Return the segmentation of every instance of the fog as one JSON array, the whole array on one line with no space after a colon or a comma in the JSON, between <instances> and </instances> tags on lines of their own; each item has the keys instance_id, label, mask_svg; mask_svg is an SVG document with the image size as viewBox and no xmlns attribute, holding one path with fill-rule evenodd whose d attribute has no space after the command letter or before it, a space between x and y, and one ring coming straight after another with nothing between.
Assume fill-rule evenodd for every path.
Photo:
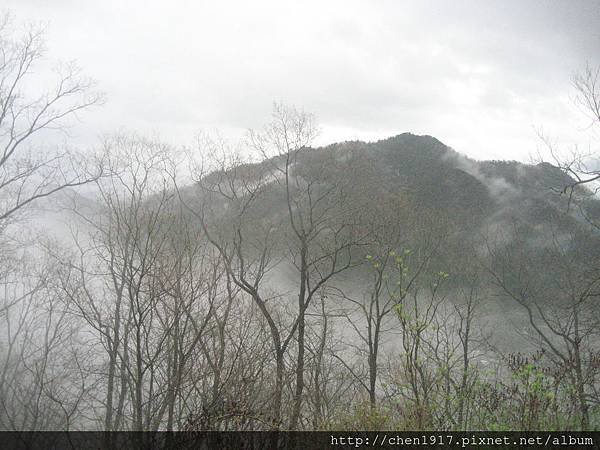
<instances>
[{"instance_id":1,"label":"fog","mask_svg":"<svg viewBox=\"0 0 600 450\"><path fill-rule=\"evenodd\" d=\"M597 197L600 112L600 9L596 2L489 3L468 1L434 2L232 3L182 3L169 7L157 2L78 4L62 0L51 5L9 1L0 30L0 431L97 431L542 430L594 430L600 426L600 310L600 208ZM103 446L116 445L108 433Z\"/></svg>"}]
</instances>

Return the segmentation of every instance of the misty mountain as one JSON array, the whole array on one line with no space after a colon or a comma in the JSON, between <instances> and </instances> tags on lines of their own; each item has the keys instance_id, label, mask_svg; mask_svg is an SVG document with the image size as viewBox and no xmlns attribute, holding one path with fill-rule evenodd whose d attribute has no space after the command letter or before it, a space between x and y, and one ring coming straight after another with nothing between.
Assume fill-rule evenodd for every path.
<instances>
[{"instance_id":1,"label":"misty mountain","mask_svg":"<svg viewBox=\"0 0 600 450\"><path fill-rule=\"evenodd\" d=\"M433 274L443 271L453 274L448 285L460 291L466 280L485 265L491 268L499 264L514 267L527 264L538 279L554 276L547 267L555 252L564 250L565 256L595 268L600 250L600 239L591 223L598 220L599 203L587 189L577 189L570 204L569 197L561 191L575 181L548 163L526 164L514 161L478 161L467 158L433 137L405 133L387 139L370 143L350 141L319 148L304 149L295 156L291 169L296 179L310 180L323 192L335 185L343 185L345 208L353 209L350 215L366 223L383 228L375 250L406 248L424 251L434 235L444 235L442 244L437 249L429 271ZM226 178L240 184L264 182L264 186L252 206L252 215L265 227L277 228L288 219L284 185L275 181L277 169L282 167L284 154L265 159L259 163L238 165L208 174L205 179L215 183ZM497 287L488 285L497 308L513 310L517 309ZM363 265L343 276L359 284L367 281L371 273ZM358 246L354 251L357 261L372 251L373 247ZM183 196L198 202L197 193L191 186L183 190ZM216 206L222 198L209 200L214 212L218 210L227 217L230 211ZM279 283L293 283L294 270L279 266L280 274L290 272L290 279ZM527 252L527 261L515 251L508 252L513 245ZM288 252L284 238L281 246L274 251L282 254ZM558 291L543 294L549 299L562 296ZM485 273L481 278L493 283Z\"/></svg>"},{"instance_id":2,"label":"misty mountain","mask_svg":"<svg viewBox=\"0 0 600 450\"><path fill-rule=\"evenodd\" d=\"M546 221L548 217L566 211L567 198L556 193L575 181L548 163L530 165L512 161L475 161L460 154L433 137L404 134L373 143L352 142L337 144L321 150L325 152L329 149L340 152L360 149L372 159L377 168L382 183L391 188L408 192L418 204L433 209L447 212L463 220L463 225L469 227L481 225L484 220L498 219L498 214L507 217L513 215L526 220L533 225Z\"/></svg>"},{"instance_id":3,"label":"misty mountain","mask_svg":"<svg viewBox=\"0 0 600 450\"><path fill-rule=\"evenodd\" d=\"M520 355L534 355L541 341L532 331L526 308L535 308L537 323L550 316L550 324L570 334L574 304L586 344L595 349L598 340L587 330L595 330L596 305L600 242L593 225L597 219L598 203L587 190L579 189L570 205L568 196L559 192L574 181L548 163L530 165L512 161L477 161L469 159L432 137L406 133L377 142L344 142L320 148L302 148L253 163L234 161L206 174L199 183L178 188L164 184L163 165L147 163L153 158L133 158L132 173L144 166L149 188L120 173L98 181L99 197L68 190L56 199L67 209L43 216L43 234L54 234L65 247L90 249L59 265L67 289L79 273L94 273L99 284L108 281L101 263L132 260L131 285L141 276L143 291L129 290L129 309L145 317L136 323L149 333L161 332L163 313L158 308L184 307L186 298L198 317L211 318L211 308L257 333L249 358L253 361L258 347L265 358L255 367L266 376L256 386L272 396L272 368L280 363L291 377L299 352L290 333L290 347L276 359L265 323L254 306L260 304L284 336L291 331L294 317L302 317L308 331L306 349L320 341L324 358L331 353L331 380L363 380L380 369L379 378L392 385L403 368L413 340L431 339L424 369L441 374L434 364L452 365L457 378L461 377L457 349L464 336L468 306L473 348L465 350L469 362L468 372L487 374L487 369L497 368L501 380L511 380L510 371L521 371ZM297 309L302 251L308 258L309 289L329 274L335 272L304 310ZM99 304L113 318L112 303L120 297L102 284L93 285L91 300L79 300L82 307ZM377 322L381 327L377 339L379 363L374 365L362 335ZM231 291L233 276L244 276L256 289L258 300L241 290ZM295 235L290 219L318 224L318 231ZM245 368L229 394L235 399L247 392ZM182 266L193 285L173 297L170 288L177 288ZM372 385L370 399L384 394L387 385ZM156 351L171 351L162 347L165 338L157 333ZM441 341L447 348L450 364L438 350ZM398 297L408 278L417 281ZM89 262L81 257L99 249L97 256ZM84 284L83 279L72 286L79 295ZM216 276L213 287L198 289ZM311 371L316 367L312 356L306 360ZM241 365L232 357L232 372ZM373 301L378 284L385 287ZM545 371L556 361L539 365ZM549 339L563 345L555 333ZM290 182L281 182L289 169ZM188 417L195 421L196 405ZM156 261L147 269L143 266L148 260ZM82 260L78 274L71 271ZM210 330L206 339L219 336ZM222 414L208 409L201 414ZM222 258L215 259L217 244ZM286 189L294 191L286 199Z\"/></svg>"},{"instance_id":4,"label":"misty mountain","mask_svg":"<svg viewBox=\"0 0 600 450\"><path fill-rule=\"evenodd\" d=\"M308 178L327 184L342 179L351 184L350 195L369 195L371 202L385 195L401 195L404 201L397 204L398 208L418 209L449 218L456 226L461 238L482 232L499 232L514 225L515 221L531 230L551 227L563 231L587 230L589 226L583 215L593 219L599 217L600 204L590 192L583 188L576 190L574 200L570 204L568 195L561 191L575 181L559 169L545 162L537 164L526 164L515 161L477 161L460 154L433 137L405 133L375 142L348 141L310 150L299 156L292 169ZM256 164L246 164L236 167L233 178L258 181L272 166L279 164L281 157L277 156ZM260 214L265 217L281 215L285 203L281 190L272 183L272 189L261 198ZM217 177L216 172L206 178Z\"/></svg>"}]
</instances>

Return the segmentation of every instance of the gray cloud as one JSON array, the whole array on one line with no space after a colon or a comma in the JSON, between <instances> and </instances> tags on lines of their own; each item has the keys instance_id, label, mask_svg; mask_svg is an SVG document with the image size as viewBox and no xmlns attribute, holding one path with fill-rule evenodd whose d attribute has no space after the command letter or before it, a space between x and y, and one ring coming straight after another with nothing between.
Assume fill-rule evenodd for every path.
<instances>
[{"instance_id":1,"label":"gray cloud","mask_svg":"<svg viewBox=\"0 0 600 450\"><path fill-rule=\"evenodd\" d=\"M159 1L103 2L74 2L66 0L49 3L8 0L8 5L20 20L47 20L50 56L65 59L77 59L86 72L97 79L109 100L105 107L87 116L74 135L82 141L93 142L95 134L124 126L144 132L159 132L164 139L186 144L199 129L221 128L225 135L238 136L246 127L257 127L268 118L272 100L300 105L318 116L324 130L319 143L356 138L374 139L406 131L433 135L459 151L476 158L527 159L539 143L532 127L541 126L566 141L586 139L577 133L579 118L569 98L571 74L589 61L600 63L600 8L597 1L441 1L368 2L364 1L302 2L261 1L255 2L180 2L168 6Z\"/></svg>"}]
</instances>

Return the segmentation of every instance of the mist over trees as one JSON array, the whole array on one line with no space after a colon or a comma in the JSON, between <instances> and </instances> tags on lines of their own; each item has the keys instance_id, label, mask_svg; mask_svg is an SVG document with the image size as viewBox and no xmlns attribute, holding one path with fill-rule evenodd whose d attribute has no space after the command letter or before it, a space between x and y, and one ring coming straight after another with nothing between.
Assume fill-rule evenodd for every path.
<instances>
[{"instance_id":1,"label":"mist over trees","mask_svg":"<svg viewBox=\"0 0 600 450\"><path fill-rule=\"evenodd\" d=\"M0 23L0 428L4 430L269 430L384 429L407 430L597 429L600 425L600 235L600 207L593 187L598 178L597 155L574 154L533 165L502 161L472 161L432 137L403 134L373 143L351 141L314 149L318 128L315 116L294 107L276 104L264 128L250 131L239 147L203 135L192 148L177 148L153 138L122 132L103 138L93 152L46 148L37 136L52 129L68 127L76 115L101 104L104 97L72 66L64 67L50 90L32 95L28 79L44 56L43 34L35 28L15 36L7 14ZM579 103L599 127L599 70L590 66L573 80ZM26 232L29 217L45 217L37 208L52 201L65 221L58 234Z\"/></svg>"}]
</instances>

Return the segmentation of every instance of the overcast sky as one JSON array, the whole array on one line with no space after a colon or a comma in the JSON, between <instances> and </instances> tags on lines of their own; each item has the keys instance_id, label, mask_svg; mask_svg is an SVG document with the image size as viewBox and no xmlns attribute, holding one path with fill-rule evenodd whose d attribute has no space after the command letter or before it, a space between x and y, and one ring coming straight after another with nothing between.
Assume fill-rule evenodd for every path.
<instances>
[{"instance_id":1,"label":"overcast sky","mask_svg":"<svg viewBox=\"0 0 600 450\"><path fill-rule=\"evenodd\" d=\"M82 117L85 121L70 132L77 142L89 144L100 135L120 128L154 134L174 144L189 144L200 130L217 130L234 138L268 120L273 100L295 105L315 114L322 128L319 144L352 139L373 140L405 132L433 135L456 150L476 158L527 160L540 144L534 129L542 128L565 145L572 142L586 143L585 120L572 104L571 76L588 62L600 65L600 0L528 1L523 0L355 1L161 1L4 0L18 21L46 22L48 54L53 59L76 60L85 73L95 78L108 99L103 107Z\"/></svg>"}]
</instances>

